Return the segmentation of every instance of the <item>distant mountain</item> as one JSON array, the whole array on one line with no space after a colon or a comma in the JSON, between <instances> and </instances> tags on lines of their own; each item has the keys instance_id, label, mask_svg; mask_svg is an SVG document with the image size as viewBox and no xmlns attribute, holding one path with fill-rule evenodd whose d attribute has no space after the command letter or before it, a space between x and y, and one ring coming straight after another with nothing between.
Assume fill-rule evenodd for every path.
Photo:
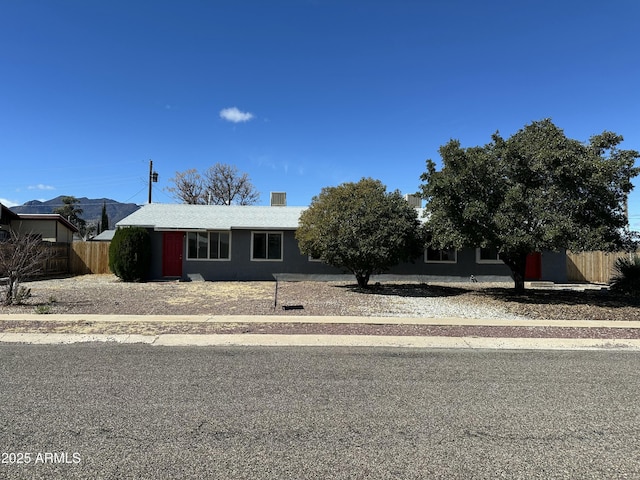
<instances>
[{"instance_id":1,"label":"distant mountain","mask_svg":"<svg viewBox=\"0 0 640 480\"><path fill-rule=\"evenodd\" d=\"M88 222L100 222L102 214L102 206L106 203L106 210L109 220L109 228L113 229L116 223L140 208L139 206L133 203L121 203L108 198L92 199L81 197L78 205L83 211L81 218ZM62 195L53 199L43 202L36 200L29 201L20 206L11 207L10 210L16 213L29 214L52 214L54 209L63 206Z\"/></svg>"}]
</instances>

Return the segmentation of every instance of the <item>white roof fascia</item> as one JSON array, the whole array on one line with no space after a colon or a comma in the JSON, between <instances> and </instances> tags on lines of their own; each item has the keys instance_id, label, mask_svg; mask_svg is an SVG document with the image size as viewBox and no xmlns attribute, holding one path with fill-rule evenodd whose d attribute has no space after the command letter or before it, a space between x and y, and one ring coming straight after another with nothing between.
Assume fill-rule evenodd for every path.
<instances>
[{"instance_id":1,"label":"white roof fascia","mask_svg":"<svg viewBox=\"0 0 640 480\"><path fill-rule=\"evenodd\" d=\"M229 230L254 230L277 231L281 231L285 230L290 231L297 230L297 227L290 227L268 226L231 226ZM217 230L222 230L221 228Z\"/></svg>"},{"instance_id":2,"label":"white roof fascia","mask_svg":"<svg viewBox=\"0 0 640 480\"><path fill-rule=\"evenodd\" d=\"M119 221L116 225L116 229L123 228L134 227L138 227L150 229L154 229L155 227L154 225L134 224L121 224Z\"/></svg>"},{"instance_id":3,"label":"white roof fascia","mask_svg":"<svg viewBox=\"0 0 640 480\"><path fill-rule=\"evenodd\" d=\"M198 228L189 228L167 227L150 227L148 228L153 228L154 231L162 232L166 231L167 232L177 232L175 231L184 232L205 232L209 230L210 229ZM221 230L223 229L219 229L217 230Z\"/></svg>"}]
</instances>

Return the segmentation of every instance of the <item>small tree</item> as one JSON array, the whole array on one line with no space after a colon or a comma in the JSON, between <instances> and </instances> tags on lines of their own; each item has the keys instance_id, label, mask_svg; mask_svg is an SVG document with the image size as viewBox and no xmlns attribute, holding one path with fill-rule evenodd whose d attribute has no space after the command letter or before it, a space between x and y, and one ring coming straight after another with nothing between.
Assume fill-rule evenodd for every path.
<instances>
[{"instance_id":1,"label":"small tree","mask_svg":"<svg viewBox=\"0 0 640 480\"><path fill-rule=\"evenodd\" d=\"M413 260L423 252L423 242L417 210L409 205L398 192L387 193L386 188L379 180L365 178L356 183L345 183L339 186L323 188L319 195L313 198L310 207L302 213L296 235L302 253L318 258L330 265L348 270L355 275L358 285L362 288L367 288L371 274L382 273L400 262Z\"/></svg>"},{"instance_id":2,"label":"small tree","mask_svg":"<svg viewBox=\"0 0 640 480\"><path fill-rule=\"evenodd\" d=\"M106 202L103 202L100 225L99 224L98 234L109 229L109 219L107 213L106 206Z\"/></svg>"},{"instance_id":3,"label":"small tree","mask_svg":"<svg viewBox=\"0 0 640 480\"><path fill-rule=\"evenodd\" d=\"M183 172L176 172L175 177L169 180L174 186L165 188L175 199L187 204L241 205L253 205L259 201L260 195L251 182L247 173L240 173L236 167L231 165L217 163L207 169L203 176L195 169L190 169Z\"/></svg>"},{"instance_id":4,"label":"small tree","mask_svg":"<svg viewBox=\"0 0 640 480\"><path fill-rule=\"evenodd\" d=\"M61 200L63 204L62 206L54 209L53 212L59 214L75 226L77 227L80 232L84 231L87 222L79 216L83 214L83 209L79 207L80 200L73 196L62 196Z\"/></svg>"},{"instance_id":5,"label":"small tree","mask_svg":"<svg viewBox=\"0 0 640 480\"><path fill-rule=\"evenodd\" d=\"M10 229L8 240L0 243L0 277L5 277L5 289L3 297L4 306L19 303L30 294L26 291L19 285L24 281L43 272L45 264L50 255L50 251L37 235L20 234Z\"/></svg>"},{"instance_id":6,"label":"small tree","mask_svg":"<svg viewBox=\"0 0 640 480\"><path fill-rule=\"evenodd\" d=\"M422 191L426 201L427 228L432 236L431 246L435 248L492 247L499 251L500 257L511 270L517 291L523 291L527 254L546 250L555 251L568 248L574 251L627 249L633 246L625 207L628 194L633 188L631 179L640 172L633 164L640 155L637 151L617 149L623 138L609 131L593 136L587 144L566 137L549 119L529 124L505 141L497 132L488 145L462 149L459 141L453 140L441 147L442 169L437 172L433 161L427 160L427 170L422 176Z\"/></svg>"},{"instance_id":7,"label":"small tree","mask_svg":"<svg viewBox=\"0 0 640 480\"><path fill-rule=\"evenodd\" d=\"M81 238L85 241L94 236L98 233L99 228L99 224L94 221L90 221L88 222L84 222L79 229L79 234Z\"/></svg>"},{"instance_id":8,"label":"small tree","mask_svg":"<svg viewBox=\"0 0 640 480\"><path fill-rule=\"evenodd\" d=\"M205 190L204 181L196 169L190 169L183 172L176 172L175 177L168 180L175 186L165 188L167 191L172 194L175 199L186 204L206 204L206 197L204 194Z\"/></svg>"},{"instance_id":9,"label":"small tree","mask_svg":"<svg viewBox=\"0 0 640 480\"><path fill-rule=\"evenodd\" d=\"M141 227L129 227L117 229L111 242L109 249L109 267L114 274L126 282L139 282L144 280L148 274L151 262L151 244L149 232L145 229Z\"/></svg>"},{"instance_id":10,"label":"small tree","mask_svg":"<svg viewBox=\"0 0 640 480\"><path fill-rule=\"evenodd\" d=\"M260 195L251 182L247 173L239 173L237 168L231 165L216 163L205 172L205 195L210 196L210 202L207 198L207 203L212 203L218 205L251 205L256 204L259 200Z\"/></svg>"}]
</instances>

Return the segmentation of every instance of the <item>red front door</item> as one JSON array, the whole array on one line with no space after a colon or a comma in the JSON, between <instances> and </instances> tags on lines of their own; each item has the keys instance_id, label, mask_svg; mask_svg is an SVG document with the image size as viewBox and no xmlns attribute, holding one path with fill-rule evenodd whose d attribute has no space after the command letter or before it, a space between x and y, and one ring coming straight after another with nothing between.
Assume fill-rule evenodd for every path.
<instances>
[{"instance_id":1,"label":"red front door","mask_svg":"<svg viewBox=\"0 0 640 480\"><path fill-rule=\"evenodd\" d=\"M542 276L541 253L537 252L528 255L526 260L525 279L534 281L541 280Z\"/></svg>"},{"instance_id":2,"label":"red front door","mask_svg":"<svg viewBox=\"0 0 640 480\"><path fill-rule=\"evenodd\" d=\"M164 232L163 237L163 254L162 275L166 277L182 277L182 272L183 242L184 234L183 232Z\"/></svg>"}]
</instances>

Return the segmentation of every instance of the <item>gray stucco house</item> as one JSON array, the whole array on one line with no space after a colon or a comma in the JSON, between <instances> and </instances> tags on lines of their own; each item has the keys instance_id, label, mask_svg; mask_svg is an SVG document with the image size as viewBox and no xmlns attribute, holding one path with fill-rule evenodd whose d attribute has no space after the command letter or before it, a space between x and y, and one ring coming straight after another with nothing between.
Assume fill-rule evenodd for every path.
<instances>
[{"instance_id":1,"label":"gray stucco house","mask_svg":"<svg viewBox=\"0 0 640 480\"><path fill-rule=\"evenodd\" d=\"M152 247L152 265L149 277L154 279L169 278L214 280L273 280L274 277L336 279L348 273L301 254L295 236L300 215L307 207L281 206L240 206L161 204L155 203L145 205L116 224L117 228L133 226L144 227L150 231ZM412 276L422 281L468 281L472 276L479 281L510 280L509 270L497 257L497 253L488 249L470 249L459 251L452 250L444 251L427 250L416 262L398 265L388 272L386 276ZM531 256L528 271L529 279L551 281L559 283L566 282L566 263L565 252L546 252Z\"/></svg>"}]
</instances>

